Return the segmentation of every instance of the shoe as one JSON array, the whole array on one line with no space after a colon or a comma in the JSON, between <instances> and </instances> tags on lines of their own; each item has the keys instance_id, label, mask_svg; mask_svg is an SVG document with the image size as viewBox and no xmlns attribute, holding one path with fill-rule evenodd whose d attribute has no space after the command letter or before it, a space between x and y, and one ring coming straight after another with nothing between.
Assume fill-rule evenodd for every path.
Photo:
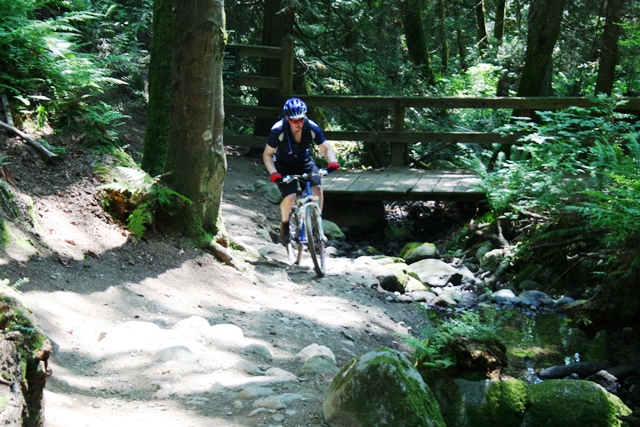
<instances>
[{"instance_id":1,"label":"shoe","mask_svg":"<svg viewBox=\"0 0 640 427\"><path fill-rule=\"evenodd\" d=\"M286 246L290 241L290 233L289 222L281 222L280 225L280 235L281 243Z\"/></svg>"}]
</instances>

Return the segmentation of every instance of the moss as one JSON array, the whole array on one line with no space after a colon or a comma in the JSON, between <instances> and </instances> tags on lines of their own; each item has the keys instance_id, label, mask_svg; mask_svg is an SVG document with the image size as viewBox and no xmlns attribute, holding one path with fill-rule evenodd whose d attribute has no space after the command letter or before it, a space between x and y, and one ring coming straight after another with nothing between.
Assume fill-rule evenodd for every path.
<instances>
[{"instance_id":1,"label":"moss","mask_svg":"<svg viewBox=\"0 0 640 427\"><path fill-rule=\"evenodd\" d=\"M8 229L4 220L0 219L0 247L6 247L9 242L10 238L10 234Z\"/></svg>"},{"instance_id":2,"label":"moss","mask_svg":"<svg viewBox=\"0 0 640 427\"><path fill-rule=\"evenodd\" d=\"M405 245L402 249L400 253L400 258L406 259L407 254L415 250L423 244L419 242L410 242Z\"/></svg>"},{"instance_id":3,"label":"moss","mask_svg":"<svg viewBox=\"0 0 640 427\"><path fill-rule=\"evenodd\" d=\"M504 380L492 382L485 394L486 403L479 408L478 417L472 416L469 417L470 425L480 427L491 425L493 427L519 427L522 423L527 407L530 406L531 400L529 389L526 383L517 379L512 378Z\"/></svg>"},{"instance_id":4,"label":"moss","mask_svg":"<svg viewBox=\"0 0 640 427\"><path fill-rule=\"evenodd\" d=\"M381 348L347 364L335 378L330 388L330 395L340 395L341 407L340 421L334 425L367 426L393 426L402 425L406 427L445 427L438 402L405 357L399 353L386 348Z\"/></svg>"},{"instance_id":5,"label":"moss","mask_svg":"<svg viewBox=\"0 0 640 427\"><path fill-rule=\"evenodd\" d=\"M595 427L620 427L626 425L618 417L631 414L631 410L617 397L607 392L600 386L590 381L576 380L550 380L530 386L532 405L528 412L526 427L547 426L580 427L586 426Z\"/></svg>"},{"instance_id":6,"label":"moss","mask_svg":"<svg viewBox=\"0 0 640 427\"><path fill-rule=\"evenodd\" d=\"M8 397L4 396L0 396L0 412L1 412L10 404L10 400Z\"/></svg>"}]
</instances>

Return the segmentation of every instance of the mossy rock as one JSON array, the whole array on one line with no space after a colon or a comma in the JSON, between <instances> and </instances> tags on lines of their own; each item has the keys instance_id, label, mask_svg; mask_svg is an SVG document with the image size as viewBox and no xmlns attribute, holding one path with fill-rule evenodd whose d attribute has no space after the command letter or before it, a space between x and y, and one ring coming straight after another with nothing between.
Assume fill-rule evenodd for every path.
<instances>
[{"instance_id":1,"label":"mossy rock","mask_svg":"<svg viewBox=\"0 0 640 427\"><path fill-rule=\"evenodd\" d=\"M425 259L432 258L439 258L440 254L436 246L432 243L427 242L423 243L419 242L410 242L403 247L400 253L400 257L402 258L409 264Z\"/></svg>"},{"instance_id":2,"label":"mossy rock","mask_svg":"<svg viewBox=\"0 0 640 427\"><path fill-rule=\"evenodd\" d=\"M531 403L530 393L527 385L524 381L513 378L508 378L501 380L470 381L462 379L455 379L441 378L433 381L432 387L439 401L444 419L448 427L520 427L525 416L526 410Z\"/></svg>"},{"instance_id":3,"label":"mossy rock","mask_svg":"<svg viewBox=\"0 0 640 427\"><path fill-rule=\"evenodd\" d=\"M333 380L323 407L325 421L333 427L380 427L384 426L395 427L446 427L440 412L439 404L419 374L412 365L407 356L397 351L386 348L382 348L366 354L347 363Z\"/></svg>"},{"instance_id":4,"label":"mossy rock","mask_svg":"<svg viewBox=\"0 0 640 427\"><path fill-rule=\"evenodd\" d=\"M617 396L609 393L598 384L583 380L549 380L530 386L532 405L527 412L522 427L560 426L565 427L620 427L629 425L619 418L628 415L632 412Z\"/></svg>"}]
</instances>

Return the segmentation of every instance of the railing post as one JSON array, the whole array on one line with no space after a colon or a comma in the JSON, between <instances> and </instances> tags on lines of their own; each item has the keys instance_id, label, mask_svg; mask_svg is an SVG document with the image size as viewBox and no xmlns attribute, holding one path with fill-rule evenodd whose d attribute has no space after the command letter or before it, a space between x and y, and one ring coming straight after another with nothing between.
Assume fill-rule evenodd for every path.
<instances>
[{"instance_id":1,"label":"railing post","mask_svg":"<svg viewBox=\"0 0 640 427\"><path fill-rule=\"evenodd\" d=\"M293 93L293 81L294 59L294 38L288 33L282 40L282 53L281 76L282 82L281 97L283 98L287 97Z\"/></svg>"},{"instance_id":2,"label":"railing post","mask_svg":"<svg viewBox=\"0 0 640 427\"><path fill-rule=\"evenodd\" d=\"M405 143L391 142L390 146L391 154L391 166L405 166L406 164L405 158L406 144ZM402 132L404 128L404 116L405 108L404 106L396 105L393 112L393 130L397 132Z\"/></svg>"}]
</instances>

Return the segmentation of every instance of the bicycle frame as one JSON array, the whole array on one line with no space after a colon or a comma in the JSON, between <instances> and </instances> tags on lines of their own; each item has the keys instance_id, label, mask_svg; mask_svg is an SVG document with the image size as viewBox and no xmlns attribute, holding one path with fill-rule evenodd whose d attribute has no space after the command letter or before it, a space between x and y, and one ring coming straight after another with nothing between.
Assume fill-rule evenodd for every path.
<instances>
[{"instance_id":1,"label":"bicycle frame","mask_svg":"<svg viewBox=\"0 0 640 427\"><path fill-rule=\"evenodd\" d=\"M297 194L289 219L291 240L287 246L287 251L290 262L298 265L301 261L303 250L303 245L307 246L313 262L316 273L321 277L325 274L325 245L326 239L323 228L318 196L311 195L310 174L285 176L282 181L286 183L296 180L305 182L305 187L302 192ZM326 175L327 171L321 170L319 175Z\"/></svg>"}]
</instances>

